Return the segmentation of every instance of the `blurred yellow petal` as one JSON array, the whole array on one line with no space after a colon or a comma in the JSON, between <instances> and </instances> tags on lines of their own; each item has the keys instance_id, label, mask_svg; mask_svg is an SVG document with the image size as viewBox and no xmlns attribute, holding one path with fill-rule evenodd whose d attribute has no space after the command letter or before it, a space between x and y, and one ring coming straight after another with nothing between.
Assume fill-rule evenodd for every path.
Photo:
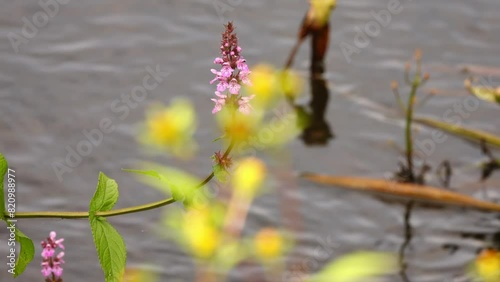
<instances>
[{"instance_id":1,"label":"blurred yellow petal","mask_svg":"<svg viewBox=\"0 0 500 282\"><path fill-rule=\"evenodd\" d=\"M500 282L500 252L492 249L486 249L481 252L478 256L474 262L473 267L473 274L478 281L491 282Z\"/></svg>"},{"instance_id":2,"label":"blurred yellow petal","mask_svg":"<svg viewBox=\"0 0 500 282\"><path fill-rule=\"evenodd\" d=\"M280 87L283 93L293 100L302 92L303 88L303 81L299 74L292 70L288 69L289 70L284 70L277 73L279 79Z\"/></svg>"},{"instance_id":3,"label":"blurred yellow petal","mask_svg":"<svg viewBox=\"0 0 500 282\"><path fill-rule=\"evenodd\" d=\"M364 251L360 251L354 253L348 254L327 265L321 272L311 278L308 282L354 282L371 281L370 278L397 273L399 268L397 258L395 255L388 253Z\"/></svg>"},{"instance_id":4,"label":"blurred yellow petal","mask_svg":"<svg viewBox=\"0 0 500 282\"><path fill-rule=\"evenodd\" d=\"M143 282L145 281L150 282L154 282L158 281L158 278L156 274L151 270L144 268L126 268L125 273L121 282Z\"/></svg>"},{"instance_id":5,"label":"blurred yellow petal","mask_svg":"<svg viewBox=\"0 0 500 282\"><path fill-rule=\"evenodd\" d=\"M248 115L233 110L229 108L225 108L218 113L216 117L218 122L220 126L224 132L226 137L236 143L241 143L248 140L250 137L254 136L256 132L260 126L263 116L261 111L254 111Z\"/></svg>"},{"instance_id":6,"label":"blurred yellow petal","mask_svg":"<svg viewBox=\"0 0 500 282\"><path fill-rule=\"evenodd\" d=\"M275 259L283 255L285 247L285 241L282 235L278 230L271 228L264 228L257 233L254 239L254 244L255 252L258 258L265 260Z\"/></svg>"},{"instance_id":7,"label":"blurred yellow petal","mask_svg":"<svg viewBox=\"0 0 500 282\"><path fill-rule=\"evenodd\" d=\"M239 163L233 174L232 183L235 190L241 196L250 198L254 197L257 192L261 186L265 177L266 173L266 168L264 163L260 160L256 158L251 157L242 160Z\"/></svg>"},{"instance_id":8,"label":"blurred yellow petal","mask_svg":"<svg viewBox=\"0 0 500 282\"><path fill-rule=\"evenodd\" d=\"M315 25L319 27L323 26L328 22L330 15L331 11L336 8L336 0L310 0L310 9L308 15L308 19L313 21Z\"/></svg>"},{"instance_id":9,"label":"blurred yellow petal","mask_svg":"<svg viewBox=\"0 0 500 282\"><path fill-rule=\"evenodd\" d=\"M191 156L192 152L195 147L193 139L193 135L196 129L196 115L193 107L188 100L180 99L174 99L170 106L166 107L162 105L157 105L151 108L147 113L147 118L145 124L145 129L140 139L144 144L153 146L164 149L179 157L185 158Z\"/></svg>"},{"instance_id":10,"label":"blurred yellow petal","mask_svg":"<svg viewBox=\"0 0 500 282\"><path fill-rule=\"evenodd\" d=\"M250 78L252 85L248 87L248 92L255 95L255 97L252 101L257 107L263 107L267 106L276 98L278 89L277 88L277 82L275 71L273 67L269 65L265 64L260 64L253 67L251 72Z\"/></svg>"},{"instance_id":11,"label":"blurred yellow petal","mask_svg":"<svg viewBox=\"0 0 500 282\"><path fill-rule=\"evenodd\" d=\"M180 238L185 241L185 243L193 255L197 257L197 258L206 259L210 258L215 252L220 242L221 235L218 227L213 220L212 209L207 206L200 209L192 209L187 212L182 221L182 232L183 238Z\"/></svg>"}]
</instances>

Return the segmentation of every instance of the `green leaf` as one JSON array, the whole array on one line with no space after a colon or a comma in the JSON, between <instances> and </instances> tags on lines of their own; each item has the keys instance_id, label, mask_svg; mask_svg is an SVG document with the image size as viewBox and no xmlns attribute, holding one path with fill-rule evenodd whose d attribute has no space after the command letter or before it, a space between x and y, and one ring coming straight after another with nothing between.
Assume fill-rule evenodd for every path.
<instances>
[{"instance_id":1,"label":"green leaf","mask_svg":"<svg viewBox=\"0 0 500 282\"><path fill-rule=\"evenodd\" d=\"M196 177L184 171L175 168L163 166L155 163L143 163L143 167L148 168L144 170L135 170L127 169L126 171L137 174L140 181L162 192L172 196L176 201L185 202L183 203L189 206L197 191L196 189L201 181Z\"/></svg>"},{"instance_id":2,"label":"green leaf","mask_svg":"<svg viewBox=\"0 0 500 282\"><path fill-rule=\"evenodd\" d=\"M149 176L157 178L161 180L162 178L162 176L157 172L153 170L144 170L126 169L121 169L124 171L132 173L146 175L144 176Z\"/></svg>"},{"instance_id":3,"label":"green leaf","mask_svg":"<svg viewBox=\"0 0 500 282\"><path fill-rule=\"evenodd\" d=\"M471 87L469 90L472 94L482 100L494 103L496 103L500 104L500 89L496 89L489 87Z\"/></svg>"},{"instance_id":4,"label":"green leaf","mask_svg":"<svg viewBox=\"0 0 500 282\"><path fill-rule=\"evenodd\" d=\"M363 251L348 254L327 265L321 272L308 279L308 282L346 282L369 281L378 276L394 274L398 272L398 263L395 255L387 253Z\"/></svg>"},{"instance_id":5,"label":"green leaf","mask_svg":"<svg viewBox=\"0 0 500 282\"><path fill-rule=\"evenodd\" d=\"M5 175L7 172L8 168L8 164L4 156L0 153L0 218L1 220L5 220L5 208L4 189L4 179Z\"/></svg>"},{"instance_id":6,"label":"green leaf","mask_svg":"<svg viewBox=\"0 0 500 282\"><path fill-rule=\"evenodd\" d=\"M225 169L219 164L217 164L213 166L213 169L214 175L219 182L224 183L228 181L229 179L229 174L226 169Z\"/></svg>"},{"instance_id":7,"label":"green leaf","mask_svg":"<svg viewBox=\"0 0 500 282\"><path fill-rule=\"evenodd\" d=\"M89 212L93 213L101 211L108 211L112 209L116 203L119 197L118 186L115 180L108 178L102 171L99 175L99 178L96 191L90 203Z\"/></svg>"},{"instance_id":8,"label":"green leaf","mask_svg":"<svg viewBox=\"0 0 500 282\"><path fill-rule=\"evenodd\" d=\"M126 247L123 239L116 229L108 222L104 218L91 215L89 219L92 231L94 241L101 266L104 272L105 280L107 282L121 282L126 266Z\"/></svg>"},{"instance_id":9,"label":"green leaf","mask_svg":"<svg viewBox=\"0 0 500 282\"><path fill-rule=\"evenodd\" d=\"M484 140L487 144L495 147L500 148L500 136L493 133L488 132L477 129L468 128L455 124L448 123L433 119L425 117L419 117L417 116L413 118L413 121L419 123L442 130L442 131L457 135L458 136L478 143Z\"/></svg>"},{"instance_id":10,"label":"green leaf","mask_svg":"<svg viewBox=\"0 0 500 282\"><path fill-rule=\"evenodd\" d=\"M29 263L33 260L35 252L34 244L33 244L32 240L23 233L18 229L16 227L16 240L19 244L20 250L16 264L14 275L13 274L14 278L18 276L24 272Z\"/></svg>"}]
</instances>

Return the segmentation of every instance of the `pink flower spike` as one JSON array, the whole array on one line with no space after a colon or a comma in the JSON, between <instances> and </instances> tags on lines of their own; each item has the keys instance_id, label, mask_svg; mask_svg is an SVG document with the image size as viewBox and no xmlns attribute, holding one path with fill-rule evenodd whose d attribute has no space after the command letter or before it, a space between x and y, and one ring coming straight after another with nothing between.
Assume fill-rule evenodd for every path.
<instances>
[{"instance_id":1,"label":"pink flower spike","mask_svg":"<svg viewBox=\"0 0 500 282\"><path fill-rule=\"evenodd\" d=\"M250 114L250 113L253 109L249 102L249 101L255 97L255 95L254 95L247 97L243 97L238 101L239 107L239 111L244 114Z\"/></svg>"},{"instance_id":2,"label":"pink flower spike","mask_svg":"<svg viewBox=\"0 0 500 282\"><path fill-rule=\"evenodd\" d=\"M222 58L218 57L216 59L215 57L214 64L223 64L223 62L224 62Z\"/></svg>"},{"instance_id":3,"label":"pink flower spike","mask_svg":"<svg viewBox=\"0 0 500 282\"><path fill-rule=\"evenodd\" d=\"M56 248L64 249L64 245L61 243L64 242L64 238L58 239L56 238L57 234L53 231L49 233L49 236L46 241L42 241L41 245L43 249L41 254L43 259L41 265L42 267L41 272L43 276L47 278L51 276L51 274L57 278L57 281L63 281L58 278L62 277L63 269L61 266L64 262L63 258L64 256L64 252L60 252L56 257L55 255ZM48 281L49 279L45 280Z\"/></svg>"},{"instance_id":4,"label":"pink flower spike","mask_svg":"<svg viewBox=\"0 0 500 282\"><path fill-rule=\"evenodd\" d=\"M238 95L241 87L236 79L233 78L230 82L229 85L229 91L231 94Z\"/></svg>"}]
</instances>

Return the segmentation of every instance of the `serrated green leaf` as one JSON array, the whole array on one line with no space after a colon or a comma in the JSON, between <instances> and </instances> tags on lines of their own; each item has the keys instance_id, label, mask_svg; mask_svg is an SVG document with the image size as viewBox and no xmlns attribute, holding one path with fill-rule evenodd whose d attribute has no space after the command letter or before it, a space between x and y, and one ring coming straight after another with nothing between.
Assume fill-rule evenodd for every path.
<instances>
[{"instance_id":1,"label":"serrated green leaf","mask_svg":"<svg viewBox=\"0 0 500 282\"><path fill-rule=\"evenodd\" d=\"M18 229L16 227L16 240L19 244L20 251L16 262L16 266L14 271L14 278L18 276L24 272L29 263L33 260L35 252L34 244L33 244L32 240L23 233Z\"/></svg>"},{"instance_id":2,"label":"serrated green leaf","mask_svg":"<svg viewBox=\"0 0 500 282\"><path fill-rule=\"evenodd\" d=\"M118 186L115 180L108 178L102 171L99 175L99 178L96 191L90 203L89 212L93 213L101 211L108 211L112 209L116 203L119 197Z\"/></svg>"},{"instance_id":3,"label":"serrated green leaf","mask_svg":"<svg viewBox=\"0 0 500 282\"><path fill-rule=\"evenodd\" d=\"M106 282L121 282L126 266L126 248L125 243L122 237L114 227L104 218L91 215L89 219L92 231L94 241L101 266L103 270Z\"/></svg>"},{"instance_id":4,"label":"serrated green leaf","mask_svg":"<svg viewBox=\"0 0 500 282\"><path fill-rule=\"evenodd\" d=\"M5 175L7 172L8 168L8 164L4 156L0 153L0 218L1 220L5 220L5 208L4 189L4 179Z\"/></svg>"}]
</instances>

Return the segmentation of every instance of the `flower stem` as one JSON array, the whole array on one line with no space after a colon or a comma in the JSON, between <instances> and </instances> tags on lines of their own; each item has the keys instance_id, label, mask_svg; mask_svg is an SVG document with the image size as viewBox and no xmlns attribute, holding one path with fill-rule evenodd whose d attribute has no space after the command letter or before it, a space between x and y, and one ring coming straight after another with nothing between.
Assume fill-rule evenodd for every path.
<instances>
[{"instance_id":1,"label":"flower stem","mask_svg":"<svg viewBox=\"0 0 500 282\"><path fill-rule=\"evenodd\" d=\"M417 90L420 85L417 78L412 85L411 91L408 102L406 116L406 128L405 133L406 145L406 149L407 167L411 174L411 178L415 177L414 176L413 169L413 157L412 159L413 151L412 132L413 110L415 102L415 98Z\"/></svg>"},{"instance_id":2,"label":"flower stem","mask_svg":"<svg viewBox=\"0 0 500 282\"><path fill-rule=\"evenodd\" d=\"M109 217L145 211L157 208L171 204L177 201L172 198L168 198L163 200L141 205L134 206L126 208L118 209L107 211L97 212L95 216ZM40 211L36 212L19 212L15 214L15 219L24 218L51 218L74 219L81 219L89 217L89 212L69 212L47 211ZM196 186L196 190L202 187L210 181L214 176L213 172L206 177L203 181ZM224 158L228 156L232 150L234 146L234 142L231 142L224 154ZM6 213L5 216L9 216Z\"/></svg>"}]
</instances>

